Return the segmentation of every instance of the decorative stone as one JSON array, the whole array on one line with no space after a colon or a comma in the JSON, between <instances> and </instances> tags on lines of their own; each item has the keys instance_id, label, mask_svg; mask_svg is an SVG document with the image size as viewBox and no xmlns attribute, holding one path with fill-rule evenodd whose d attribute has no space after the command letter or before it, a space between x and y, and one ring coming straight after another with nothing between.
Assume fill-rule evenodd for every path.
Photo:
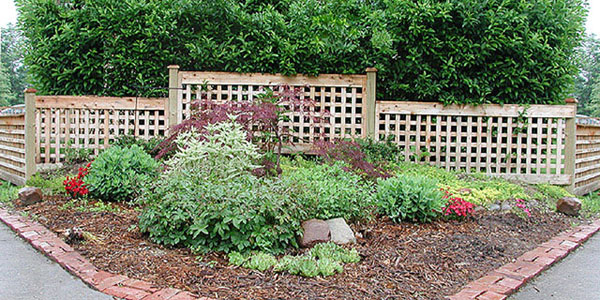
<instances>
[{"instance_id":1,"label":"decorative stone","mask_svg":"<svg viewBox=\"0 0 600 300\"><path fill-rule=\"evenodd\" d=\"M512 205L507 201L504 201L501 206L502 211L508 211L512 209Z\"/></svg>"},{"instance_id":2,"label":"decorative stone","mask_svg":"<svg viewBox=\"0 0 600 300\"><path fill-rule=\"evenodd\" d=\"M343 218L337 218L331 219L326 221L329 227L331 234L331 241L337 244L356 243L356 238L351 228L347 224Z\"/></svg>"},{"instance_id":3,"label":"decorative stone","mask_svg":"<svg viewBox=\"0 0 600 300\"><path fill-rule=\"evenodd\" d=\"M501 209L500 205L496 204L491 204L488 208L489 211L497 211Z\"/></svg>"},{"instance_id":4,"label":"decorative stone","mask_svg":"<svg viewBox=\"0 0 600 300\"><path fill-rule=\"evenodd\" d=\"M18 193L19 198L17 204L23 206L28 206L32 204L37 203L41 201L43 196L41 189L34 187L25 187L21 189L20 189Z\"/></svg>"},{"instance_id":5,"label":"decorative stone","mask_svg":"<svg viewBox=\"0 0 600 300\"><path fill-rule=\"evenodd\" d=\"M331 237L329 226L326 221L315 219L305 221L302 223L303 233L302 237L299 240L299 246L306 248L311 247L318 243L322 243L330 241Z\"/></svg>"},{"instance_id":6,"label":"decorative stone","mask_svg":"<svg viewBox=\"0 0 600 300\"><path fill-rule=\"evenodd\" d=\"M581 202L578 198L572 197L563 197L557 201L557 210L567 215L574 216L580 215L579 214L579 212L581 208Z\"/></svg>"}]
</instances>

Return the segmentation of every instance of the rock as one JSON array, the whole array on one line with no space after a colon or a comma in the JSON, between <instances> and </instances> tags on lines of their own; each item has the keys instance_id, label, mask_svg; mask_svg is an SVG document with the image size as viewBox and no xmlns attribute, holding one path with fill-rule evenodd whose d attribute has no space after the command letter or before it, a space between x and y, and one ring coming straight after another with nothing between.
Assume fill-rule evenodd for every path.
<instances>
[{"instance_id":1,"label":"rock","mask_svg":"<svg viewBox=\"0 0 600 300\"><path fill-rule=\"evenodd\" d=\"M306 248L311 247L318 243L328 242L331 238L331 233L328 225L326 221L315 219L305 221L302 223L303 233L302 237L299 240L299 246Z\"/></svg>"},{"instance_id":2,"label":"rock","mask_svg":"<svg viewBox=\"0 0 600 300\"><path fill-rule=\"evenodd\" d=\"M18 201L18 205L24 206L28 206L32 204L37 203L41 201L43 196L41 189L34 187L25 187L21 189L20 189L18 193L19 198Z\"/></svg>"},{"instance_id":3,"label":"rock","mask_svg":"<svg viewBox=\"0 0 600 300\"><path fill-rule=\"evenodd\" d=\"M578 198L570 197L563 197L557 201L557 210L567 215L574 216L580 215L579 214L579 212L581 208L581 202Z\"/></svg>"},{"instance_id":4,"label":"rock","mask_svg":"<svg viewBox=\"0 0 600 300\"><path fill-rule=\"evenodd\" d=\"M339 244L356 243L356 238L351 228L347 224L343 218L337 218L331 219L326 221L329 227L331 234L331 239L334 243Z\"/></svg>"},{"instance_id":5,"label":"rock","mask_svg":"<svg viewBox=\"0 0 600 300\"><path fill-rule=\"evenodd\" d=\"M488 208L489 211L497 211L501 209L500 205L496 204L491 204Z\"/></svg>"},{"instance_id":6,"label":"rock","mask_svg":"<svg viewBox=\"0 0 600 300\"><path fill-rule=\"evenodd\" d=\"M482 206L475 206L474 211L475 213L479 213L484 211L486 209Z\"/></svg>"},{"instance_id":7,"label":"rock","mask_svg":"<svg viewBox=\"0 0 600 300\"><path fill-rule=\"evenodd\" d=\"M507 211L512 209L512 207L508 201L504 201L502 204L501 209L503 211Z\"/></svg>"}]
</instances>

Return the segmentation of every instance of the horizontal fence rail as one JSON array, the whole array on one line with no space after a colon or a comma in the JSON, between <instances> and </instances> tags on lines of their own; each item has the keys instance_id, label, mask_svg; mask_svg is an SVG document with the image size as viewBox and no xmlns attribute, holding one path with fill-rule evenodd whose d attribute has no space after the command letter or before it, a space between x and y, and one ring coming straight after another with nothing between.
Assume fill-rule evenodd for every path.
<instances>
[{"instance_id":1,"label":"horizontal fence rail","mask_svg":"<svg viewBox=\"0 0 600 300\"><path fill-rule=\"evenodd\" d=\"M576 165L574 185L574 190L576 194L582 195L600 189L600 125L577 125L576 158Z\"/></svg>"},{"instance_id":2,"label":"horizontal fence rail","mask_svg":"<svg viewBox=\"0 0 600 300\"><path fill-rule=\"evenodd\" d=\"M166 99L162 98L111 97L77 96L36 96L35 101L35 111L36 163L59 163L64 161L66 153L70 150L85 149L97 155L101 149L107 148L118 135L133 135L145 139L164 136L169 125L166 116Z\"/></svg>"},{"instance_id":3,"label":"horizontal fence rail","mask_svg":"<svg viewBox=\"0 0 600 300\"><path fill-rule=\"evenodd\" d=\"M391 140L398 144L403 150L407 161L423 162L447 169L463 169L469 172L481 172L491 175L534 183L544 182L565 185L570 183L572 175L565 171L566 120L575 116L575 105L533 105L529 106L509 105L490 105L470 106L454 105L444 106L440 103L432 103L377 101L377 130L376 139L381 140Z\"/></svg>"}]
</instances>

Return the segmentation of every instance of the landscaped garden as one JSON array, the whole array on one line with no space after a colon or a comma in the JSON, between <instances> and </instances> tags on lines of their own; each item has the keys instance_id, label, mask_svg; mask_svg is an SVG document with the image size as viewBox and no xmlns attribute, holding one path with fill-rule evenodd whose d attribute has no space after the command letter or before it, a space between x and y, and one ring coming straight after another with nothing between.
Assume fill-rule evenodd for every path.
<instances>
[{"instance_id":1,"label":"landscaped garden","mask_svg":"<svg viewBox=\"0 0 600 300\"><path fill-rule=\"evenodd\" d=\"M26 185L41 188L43 201L27 206L9 202L17 198L18 188L5 183L0 186L0 195L5 202L59 234L100 269L152 282L161 287L175 287L210 297L230 299L348 298L359 299L437 299L455 292L465 284L506 263L551 237L600 212L600 198L596 195L585 197L580 218L556 212L556 200L571 196L564 188L548 185L531 185L459 171L445 170L406 161L397 145L387 142L332 140L321 139L315 142L311 154L283 154L291 129L278 127L290 112L318 124L323 113L315 115L312 101L303 99L284 87L280 97L268 93L252 102L219 104L204 100L195 103L191 117L173 128L169 137L162 141L122 137L92 160L84 153L69 153L66 165L59 169L40 171ZM332 242L306 244L306 220L329 220L341 217L351 228L356 241L338 245Z\"/></svg>"}]
</instances>

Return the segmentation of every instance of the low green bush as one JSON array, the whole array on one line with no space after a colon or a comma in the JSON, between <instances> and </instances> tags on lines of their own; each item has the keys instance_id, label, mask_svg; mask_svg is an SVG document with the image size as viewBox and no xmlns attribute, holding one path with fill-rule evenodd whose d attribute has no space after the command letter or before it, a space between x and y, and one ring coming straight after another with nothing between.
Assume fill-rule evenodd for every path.
<instances>
[{"instance_id":1,"label":"low green bush","mask_svg":"<svg viewBox=\"0 0 600 300\"><path fill-rule=\"evenodd\" d=\"M179 174L163 177L150 195L144 195L152 199L145 199L149 204L141 214L139 224L142 232L147 232L153 241L167 245L183 245L202 252L211 251L240 251L261 250L271 253L280 253L290 246L297 247L296 237L300 232L300 222L306 218L300 206L291 200L292 190L287 186L276 180L257 178L251 175L240 176L216 183L209 182L201 178Z\"/></svg>"},{"instance_id":2,"label":"low green bush","mask_svg":"<svg viewBox=\"0 0 600 300\"><path fill-rule=\"evenodd\" d=\"M66 180L66 176L57 174L53 174L49 179L44 178L40 173L36 173L28 179L25 186L37 187L41 189L44 195L56 195L63 194L65 190L64 187L64 181Z\"/></svg>"},{"instance_id":3,"label":"low green bush","mask_svg":"<svg viewBox=\"0 0 600 300\"><path fill-rule=\"evenodd\" d=\"M402 149L392 140L388 139L384 141L375 141L369 138L370 139L359 139L355 141L359 144L362 151L366 156L368 161L373 163L382 162L401 162L404 158Z\"/></svg>"},{"instance_id":4,"label":"low green bush","mask_svg":"<svg viewBox=\"0 0 600 300\"><path fill-rule=\"evenodd\" d=\"M360 261L360 257L355 249L349 250L330 242L317 245L304 255L294 256L287 255L278 260L271 255L262 252L258 252L247 254L242 254L238 252L232 252L228 254L230 264L260 271L264 271L273 267L273 272L287 272L293 275L298 275L306 277L324 276L324 277L343 272L343 263L356 263Z\"/></svg>"},{"instance_id":5,"label":"low green bush","mask_svg":"<svg viewBox=\"0 0 600 300\"><path fill-rule=\"evenodd\" d=\"M444 204L443 197L444 193L437 187L437 182L428 178L420 176L399 175L383 180L379 180L377 185L376 200L380 212L396 222L405 221L430 222L439 216L441 209Z\"/></svg>"},{"instance_id":6,"label":"low green bush","mask_svg":"<svg viewBox=\"0 0 600 300\"><path fill-rule=\"evenodd\" d=\"M119 146L124 148L128 148L134 145L141 147L145 152L154 157L158 154L158 146L163 140L162 138L154 137L147 140L131 135L119 135L112 144L114 146Z\"/></svg>"},{"instance_id":7,"label":"low green bush","mask_svg":"<svg viewBox=\"0 0 600 300\"><path fill-rule=\"evenodd\" d=\"M158 163L140 147L136 145L132 145L131 147L125 148L117 146L112 146L101 153L92 163L88 174L85 178L85 182L88 186L92 198L108 201L114 201L119 202L131 200L135 197L142 185L146 182L151 182L158 175L157 171L159 167Z\"/></svg>"},{"instance_id":8,"label":"low green bush","mask_svg":"<svg viewBox=\"0 0 600 300\"><path fill-rule=\"evenodd\" d=\"M19 187L16 186L8 182L4 181L0 181L0 203L7 203L18 198L18 195Z\"/></svg>"},{"instance_id":9,"label":"low green bush","mask_svg":"<svg viewBox=\"0 0 600 300\"><path fill-rule=\"evenodd\" d=\"M308 218L329 219L338 217L342 217L347 220L368 218L371 214L373 205L371 193L372 187L363 181L361 176L351 172L345 171L343 163L338 163L331 165L323 164L321 165L313 163L287 170L282 176L282 180L286 182L289 186L296 186L299 193L294 195L295 200L305 208L308 214Z\"/></svg>"},{"instance_id":10,"label":"low green bush","mask_svg":"<svg viewBox=\"0 0 600 300\"><path fill-rule=\"evenodd\" d=\"M147 205L140 218L140 230L147 232L154 241L168 245L181 245L190 247L199 251L242 251L261 250L272 253L279 253L291 246L297 247L296 235L300 233L300 222L306 218L301 205L291 199L297 192L294 186L285 184L278 179L256 178L250 173L255 167L253 162L261 157L256 147L246 140L246 135L238 123L226 122L206 126L206 130L201 140L199 134L194 131L180 134L176 142L179 146L179 151L166 161L167 169L154 185L146 188L139 200Z\"/></svg>"}]
</instances>

